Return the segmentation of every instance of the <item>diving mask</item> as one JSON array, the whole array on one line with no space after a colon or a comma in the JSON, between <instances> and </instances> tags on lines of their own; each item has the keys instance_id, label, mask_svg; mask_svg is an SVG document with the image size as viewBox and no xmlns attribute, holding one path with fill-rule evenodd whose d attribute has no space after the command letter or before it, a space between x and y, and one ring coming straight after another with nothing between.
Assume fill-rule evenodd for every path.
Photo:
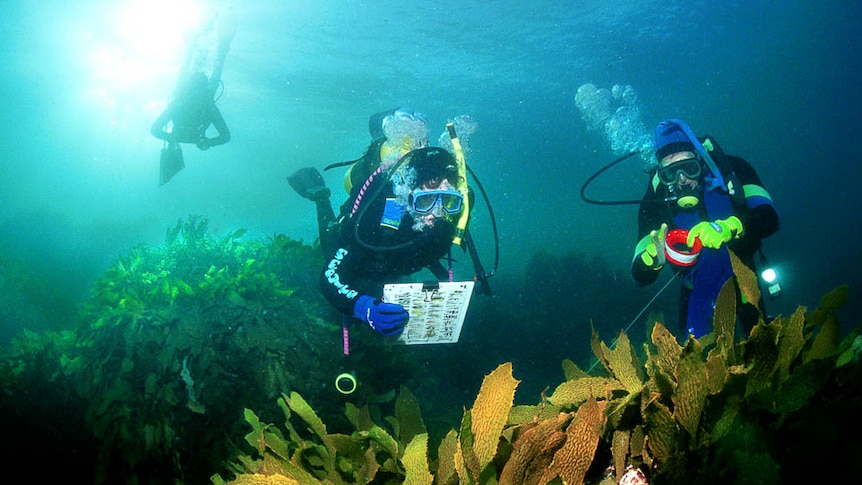
<instances>
[{"instance_id":1,"label":"diving mask","mask_svg":"<svg viewBox=\"0 0 862 485\"><path fill-rule=\"evenodd\" d=\"M445 214L453 215L461 212L463 204L463 196L458 192L451 189L436 189L434 190L417 190L411 193L411 206L414 213L422 215L431 213L435 211L439 206Z\"/></svg>"},{"instance_id":2,"label":"diving mask","mask_svg":"<svg viewBox=\"0 0 862 485\"><path fill-rule=\"evenodd\" d=\"M700 160L696 157L692 157L676 161L664 166L659 167L657 174L662 183L669 185L674 184L679 180L680 173L689 179L696 180L700 177L702 170Z\"/></svg>"}]
</instances>

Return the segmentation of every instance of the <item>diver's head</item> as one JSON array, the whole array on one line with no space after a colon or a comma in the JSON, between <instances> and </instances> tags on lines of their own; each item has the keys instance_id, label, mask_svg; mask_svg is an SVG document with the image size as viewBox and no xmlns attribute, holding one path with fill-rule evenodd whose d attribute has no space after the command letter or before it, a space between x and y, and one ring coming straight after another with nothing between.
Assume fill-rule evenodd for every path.
<instances>
[{"instance_id":1,"label":"diver's head","mask_svg":"<svg viewBox=\"0 0 862 485\"><path fill-rule=\"evenodd\" d=\"M655 152L656 159L660 162L669 155L684 151L695 152L695 144L696 140L691 140L686 132L692 131L679 120L666 120L659 123L656 128L654 136Z\"/></svg>"},{"instance_id":2,"label":"diver's head","mask_svg":"<svg viewBox=\"0 0 862 485\"><path fill-rule=\"evenodd\" d=\"M691 209L699 204L700 182L703 171L702 160L693 152L685 150L668 154L660 160L657 170L657 178L668 187L668 191L676 197L677 203L682 209Z\"/></svg>"},{"instance_id":3,"label":"diver's head","mask_svg":"<svg viewBox=\"0 0 862 485\"><path fill-rule=\"evenodd\" d=\"M679 120L667 120L659 123L655 131L655 156L658 161L657 174L659 179L677 199L678 205L685 210L695 207L699 202L699 187L703 171L703 162L697 154L695 146L696 140L691 140L686 132L692 132L688 127L683 126Z\"/></svg>"},{"instance_id":4,"label":"diver's head","mask_svg":"<svg viewBox=\"0 0 862 485\"><path fill-rule=\"evenodd\" d=\"M460 213L463 207L463 198L459 188L460 183L456 159L451 153L444 149L436 147L427 147L411 151L404 156L402 168L393 177L393 186L397 201L404 206L415 220L414 229L418 230L431 225L438 219L450 220Z\"/></svg>"},{"instance_id":5,"label":"diver's head","mask_svg":"<svg viewBox=\"0 0 862 485\"><path fill-rule=\"evenodd\" d=\"M410 184L411 189L423 186L435 187L445 179L454 186L459 184L457 163L455 158L451 153L444 149L436 147L426 147L413 150L404 156L404 170L411 175Z\"/></svg>"}]
</instances>

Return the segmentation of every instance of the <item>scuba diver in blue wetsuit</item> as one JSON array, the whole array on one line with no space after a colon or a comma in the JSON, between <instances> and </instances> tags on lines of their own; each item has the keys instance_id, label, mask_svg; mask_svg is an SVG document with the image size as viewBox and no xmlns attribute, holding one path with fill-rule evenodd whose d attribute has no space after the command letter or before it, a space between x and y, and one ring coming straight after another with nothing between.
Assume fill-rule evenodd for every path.
<instances>
[{"instance_id":1,"label":"scuba diver in blue wetsuit","mask_svg":"<svg viewBox=\"0 0 862 485\"><path fill-rule=\"evenodd\" d=\"M714 307L719 291L734 274L728 250L733 251L749 269L755 270L755 254L761 249L761 241L779 229L779 217L771 198L753 167L744 159L724 153L711 137L697 138L683 121L673 119L660 122L655 131L655 156L659 162L640 205L638 221L638 239L631 268L633 280L639 285L654 283L667 261L665 250L668 228L688 230L683 243L687 248L702 247L698 257L683 261L690 252L678 253L679 259L670 261L683 278L681 292L680 319L688 335L699 337L711 332ZM737 315L746 335L765 313L762 297L758 307L746 302L737 287Z\"/></svg>"}]
</instances>

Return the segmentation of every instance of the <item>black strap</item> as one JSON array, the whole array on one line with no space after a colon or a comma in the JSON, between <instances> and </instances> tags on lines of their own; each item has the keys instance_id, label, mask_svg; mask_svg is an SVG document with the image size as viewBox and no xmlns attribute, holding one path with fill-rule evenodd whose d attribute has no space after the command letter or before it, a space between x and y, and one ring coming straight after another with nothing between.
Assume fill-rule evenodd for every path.
<instances>
[{"instance_id":1,"label":"black strap","mask_svg":"<svg viewBox=\"0 0 862 485\"><path fill-rule=\"evenodd\" d=\"M643 201L639 200L627 200L607 201L588 198L585 194L587 187L591 184L593 180L606 171L616 165L630 158L639 153L638 151L632 151L614 160L597 171L585 181L580 190L580 195L583 201L596 205L618 205L639 204Z\"/></svg>"},{"instance_id":2,"label":"black strap","mask_svg":"<svg viewBox=\"0 0 862 485\"><path fill-rule=\"evenodd\" d=\"M340 162L336 162L328 165L324 167L324 171L327 171L333 168L336 168L354 164L363 159L361 158L359 159L353 160Z\"/></svg>"},{"instance_id":3,"label":"black strap","mask_svg":"<svg viewBox=\"0 0 862 485\"><path fill-rule=\"evenodd\" d=\"M706 135L699 140L703 143L708 139L713 148L709 153L722 175L725 179L725 183L733 183L734 192L731 196L733 203L738 206L745 204L745 199L743 187L734 171L729 157L712 135Z\"/></svg>"},{"instance_id":4,"label":"black strap","mask_svg":"<svg viewBox=\"0 0 862 485\"><path fill-rule=\"evenodd\" d=\"M472 262L473 260L475 274L474 278L478 285L479 291L487 296L492 296L492 291L488 279L493 273L490 274L485 271L483 267L474 243L470 231L466 230L463 236L463 241L470 255Z\"/></svg>"},{"instance_id":5,"label":"black strap","mask_svg":"<svg viewBox=\"0 0 862 485\"><path fill-rule=\"evenodd\" d=\"M439 260L433 263L427 267L439 281L448 281L449 277L449 273L448 271Z\"/></svg>"}]
</instances>

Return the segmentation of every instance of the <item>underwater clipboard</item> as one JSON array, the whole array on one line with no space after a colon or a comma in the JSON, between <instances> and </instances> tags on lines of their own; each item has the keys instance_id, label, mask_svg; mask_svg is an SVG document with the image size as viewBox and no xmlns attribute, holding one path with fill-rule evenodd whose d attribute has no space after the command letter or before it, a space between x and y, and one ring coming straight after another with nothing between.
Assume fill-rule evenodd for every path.
<instances>
[{"instance_id":1,"label":"underwater clipboard","mask_svg":"<svg viewBox=\"0 0 862 485\"><path fill-rule=\"evenodd\" d=\"M409 320L396 342L408 345L447 343L454 343L458 341L475 284L474 280L463 282L445 282L388 284L384 286L384 301L401 305L409 312Z\"/></svg>"}]
</instances>

